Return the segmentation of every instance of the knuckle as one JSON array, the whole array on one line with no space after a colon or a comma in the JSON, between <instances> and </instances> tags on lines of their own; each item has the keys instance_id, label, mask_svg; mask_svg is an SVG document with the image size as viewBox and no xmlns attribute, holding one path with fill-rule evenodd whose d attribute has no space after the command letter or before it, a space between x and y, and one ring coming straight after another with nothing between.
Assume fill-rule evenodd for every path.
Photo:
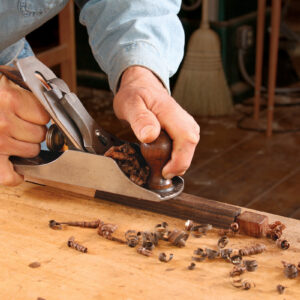
<instances>
[{"instance_id":1,"label":"knuckle","mask_svg":"<svg viewBox=\"0 0 300 300\"><path fill-rule=\"evenodd\" d=\"M7 87L1 87L0 92L0 96L1 102L4 101L6 100L4 99L10 98L10 91L11 89Z\"/></svg>"},{"instance_id":2,"label":"knuckle","mask_svg":"<svg viewBox=\"0 0 300 300\"><path fill-rule=\"evenodd\" d=\"M24 156L30 158L35 157L39 154L40 150L40 145L38 144L31 144L31 145L27 147L26 151L24 151Z\"/></svg>"},{"instance_id":3,"label":"knuckle","mask_svg":"<svg viewBox=\"0 0 300 300\"><path fill-rule=\"evenodd\" d=\"M3 112L0 112L0 132L3 132L5 134L8 132L9 128L9 119L7 115Z\"/></svg>"},{"instance_id":4,"label":"knuckle","mask_svg":"<svg viewBox=\"0 0 300 300\"><path fill-rule=\"evenodd\" d=\"M199 136L200 134L200 127L197 122L194 122L195 133L196 132Z\"/></svg>"},{"instance_id":5,"label":"knuckle","mask_svg":"<svg viewBox=\"0 0 300 300\"><path fill-rule=\"evenodd\" d=\"M183 163L179 166L179 173L183 173L184 172L190 167L190 163L185 162Z\"/></svg>"},{"instance_id":6,"label":"knuckle","mask_svg":"<svg viewBox=\"0 0 300 300\"><path fill-rule=\"evenodd\" d=\"M137 125L142 124L144 125L147 119L149 119L149 115L148 111L142 111L140 112L134 116L133 121L132 119L132 124L133 126Z\"/></svg>"},{"instance_id":7,"label":"knuckle","mask_svg":"<svg viewBox=\"0 0 300 300\"><path fill-rule=\"evenodd\" d=\"M5 136L1 135L0 136L0 153L5 153L7 149L7 145Z\"/></svg>"},{"instance_id":8,"label":"knuckle","mask_svg":"<svg viewBox=\"0 0 300 300\"><path fill-rule=\"evenodd\" d=\"M193 146L196 146L198 143L200 139L200 133L199 133L196 131L191 132L193 131L189 132L188 131L186 138L187 143L188 143Z\"/></svg>"},{"instance_id":9,"label":"knuckle","mask_svg":"<svg viewBox=\"0 0 300 300\"><path fill-rule=\"evenodd\" d=\"M157 101L157 99L154 99L149 106L154 113L159 116L163 117L167 115L172 110L173 104L173 103L167 100L162 102L161 101ZM177 111L175 110L174 110L175 112Z\"/></svg>"},{"instance_id":10,"label":"knuckle","mask_svg":"<svg viewBox=\"0 0 300 300\"><path fill-rule=\"evenodd\" d=\"M46 134L47 130L45 126L39 126L37 127L37 131L36 138L38 143L43 142L45 139Z\"/></svg>"},{"instance_id":11,"label":"knuckle","mask_svg":"<svg viewBox=\"0 0 300 300\"><path fill-rule=\"evenodd\" d=\"M17 96L18 92L15 90L9 87L4 87L0 89L0 99L1 107L5 107L6 109L13 110L14 102Z\"/></svg>"},{"instance_id":12,"label":"knuckle","mask_svg":"<svg viewBox=\"0 0 300 300\"><path fill-rule=\"evenodd\" d=\"M194 121L193 124L193 130L190 132L192 133L191 138L192 141L191 142L195 144L199 144L198 143L200 139L200 127L196 121Z\"/></svg>"},{"instance_id":13,"label":"knuckle","mask_svg":"<svg viewBox=\"0 0 300 300\"><path fill-rule=\"evenodd\" d=\"M49 123L50 119L50 117L48 113L44 110L42 114L41 112L40 119L41 119L40 122L41 125L45 125Z\"/></svg>"},{"instance_id":14,"label":"knuckle","mask_svg":"<svg viewBox=\"0 0 300 300\"><path fill-rule=\"evenodd\" d=\"M192 128L194 132L200 134L200 127L199 125L194 118L190 115L189 114L190 120L190 127Z\"/></svg>"},{"instance_id":15,"label":"knuckle","mask_svg":"<svg viewBox=\"0 0 300 300\"><path fill-rule=\"evenodd\" d=\"M15 181L15 179L13 173L10 171L3 173L0 179L0 184L4 186L12 186L16 184Z\"/></svg>"},{"instance_id":16,"label":"knuckle","mask_svg":"<svg viewBox=\"0 0 300 300\"><path fill-rule=\"evenodd\" d=\"M198 131L195 136L195 140L194 144L197 145L199 143L200 139L200 134Z\"/></svg>"}]
</instances>

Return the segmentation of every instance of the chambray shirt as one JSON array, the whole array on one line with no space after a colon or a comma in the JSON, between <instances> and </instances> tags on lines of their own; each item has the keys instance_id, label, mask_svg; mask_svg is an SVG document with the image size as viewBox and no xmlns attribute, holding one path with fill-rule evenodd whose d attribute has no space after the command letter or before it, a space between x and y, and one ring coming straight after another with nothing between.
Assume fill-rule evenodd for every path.
<instances>
[{"instance_id":1,"label":"chambray shirt","mask_svg":"<svg viewBox=\"0 0 300 300\"><path fill-rule=\"evenodd\" d=\"M165 86L169 89L169 79L176 71L183 56L184 34L182 26L177 16L181 4L181 0L74 0L81 7L80 22L86 26L89 36L89 42L95 58L101 67L107 73L111 90L116 93L118 81L123 71L128 67L134 65L139 65L149 68L161 79ZM13 63L15 59L28 56L33 54L31 49L24 37L29 33L60 12L69 0L0 0L0 64L7 65Z\"/></svg>"}]
</instances>

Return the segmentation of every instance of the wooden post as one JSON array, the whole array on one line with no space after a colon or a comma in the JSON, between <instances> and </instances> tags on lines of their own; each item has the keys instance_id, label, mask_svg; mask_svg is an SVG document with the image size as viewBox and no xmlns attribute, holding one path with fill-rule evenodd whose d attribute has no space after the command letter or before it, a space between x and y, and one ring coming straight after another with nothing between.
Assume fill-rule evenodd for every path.
<instances>
[{"instance_id":1,"label":"wooden post","mask_svg":"<svg viewBox=\"0 0 300 300\"><path fill-rule=\"evenodd\" d=\"M46 50L37 54L37 58L42 62L49 67L60 65L61 69L61 78L67 83L69 87L72 92L76 93L77 88L76 79L76 67L75 36L74 13L74 5L73 0L70 0L64 9L60 13L58 16L59 28L59 44L56 46Z\"/></svg>"},{"instance_id":2,"label":"wooden post","mask_svg":"<svg viewBox=\"0 0 300 300\"><path fill-rule=\"evenodd\" d=\"M254 120L258 120L260 108L261 87L262 81L262 68L263 60L264 38L265 17L266 7L266 0L258 0L257 26L256 33L256 54L255 77L255 83L254 106Z\"/></svg>"},{"instance_id":3,"label":"wooden post","mask_svg":"<svg viewBox=\"0 0 300 300\"><path fill-rule=\"evenodd\" d=\"M74 5L73 0L71 0L61 12L59 15L59 41L60 45L66 45L66 56L64 60L60 63L61 69L61 78L67 83L69 87L72 92L76 93L76 64L75 41L75 35L74 12Z\"/></svg>"},{"instance_id":4,"label":"wooden post","mask_svg":"<svg viewBox=\"0 0 300 300\"><path fill-rule=\"evenodd\" d=\"M268 100L267 123L267 137L270 137L272 134L272 128L274 109L274 102L275 94L276 80L277 68L278 56L279 34L280 29L281 7L281 0L272 0L271 19L271 33L270 42L269 63L269 67L268 90Z\"/></svg>"}]
</instances>

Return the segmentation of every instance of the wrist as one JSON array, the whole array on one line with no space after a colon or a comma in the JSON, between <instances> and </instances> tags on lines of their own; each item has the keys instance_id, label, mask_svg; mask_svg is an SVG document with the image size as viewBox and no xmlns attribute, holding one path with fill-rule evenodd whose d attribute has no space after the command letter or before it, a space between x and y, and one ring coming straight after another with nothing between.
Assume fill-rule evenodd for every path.
<instances>
[{"instance_id":1,"label":"wrist","mask_svg":"<svg viewBox=\"0 0 300 300\"><path fill-rule=\"evenodd\" d=\"M156 88L161 88L167 91L161 80L150 70L147 68L140 66L130 66L123 72L120 83L120 88L130 85L139 85L140 87L145 86L156 86Z\"/></svg>"}]
</instances>

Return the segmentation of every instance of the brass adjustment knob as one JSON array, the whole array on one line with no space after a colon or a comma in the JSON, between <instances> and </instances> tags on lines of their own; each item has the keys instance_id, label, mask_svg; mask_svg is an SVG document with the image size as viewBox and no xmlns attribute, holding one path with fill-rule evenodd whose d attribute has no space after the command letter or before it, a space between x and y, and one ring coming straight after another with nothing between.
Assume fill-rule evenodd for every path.
<instances>
[{"instance_id":1,"label":"brass adjustment knob","mask_svg":"<svg viewBox=\"0 0 300 300\"><path fill-rule=\"evenodd\" d=\"M52 151L57 152L61 151L65 143L65 139L64 135L60 130L56 124L52 124L48 130L46 134L46 144L49 150Z\"/></svg>"}]
</instances>

